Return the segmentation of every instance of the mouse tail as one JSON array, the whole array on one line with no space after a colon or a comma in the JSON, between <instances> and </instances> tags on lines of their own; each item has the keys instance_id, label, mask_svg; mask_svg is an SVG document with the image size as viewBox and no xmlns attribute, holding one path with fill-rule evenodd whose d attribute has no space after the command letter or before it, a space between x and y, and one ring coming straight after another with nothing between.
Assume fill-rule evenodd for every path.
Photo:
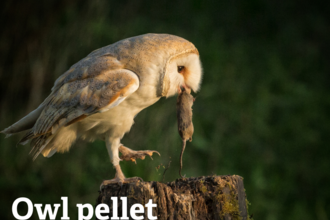
<instances>
[{"instance_id":1,"label":"mouse tail","mask_svg":"<svg viewBox=\"0 0 330 220\"><path fill-rule=\"evenodd\" d=\"M182 179L183 177L181 173L181 169L182 171L183 164L182 160L184 151L186 146L186 140L181 141L184 142L182 144L182 148L180 156L180 165L179 174Z\"/></svg>"}]
</instances>

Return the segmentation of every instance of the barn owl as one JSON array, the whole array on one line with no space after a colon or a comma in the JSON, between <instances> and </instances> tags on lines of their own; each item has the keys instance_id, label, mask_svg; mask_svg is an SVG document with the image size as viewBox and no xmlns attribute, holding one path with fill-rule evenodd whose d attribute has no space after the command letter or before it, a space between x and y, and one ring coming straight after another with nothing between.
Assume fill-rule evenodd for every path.
<instances>
[{"instance_id":1,"label":"barn owl","mask_svg":"<svg viewBox=\"0 0 330 220\"><path fill-rule=\"evenodd\" d=\"M77 139L92 141L96 139L101 139L105 141L107 150L116 172L114 179L103 181L102 185L114 183L120 184L140 179L137 177L125 178L119 164L120 160L130 160L143 159L147 155L152 156L153 153L159 153L151 150L137 151L132 150L122 145L120 141L133 125L135 116L142 110L158 101L162 97L169 97L175 95L181 87L197 92L201 86L202 70L198 51L192 43L180 37L167 34L146 34L122 40L91 52L88 56L75 64L56 80L50 94L36 109L14 124L1 132L8 135L28 130L19 143L25 144L31 140L32 152L34 160L40 153L46 157L50 157L57 152L66 152ZM119 152L123 155L119 158Z\"/></svg>"}]
</instances>

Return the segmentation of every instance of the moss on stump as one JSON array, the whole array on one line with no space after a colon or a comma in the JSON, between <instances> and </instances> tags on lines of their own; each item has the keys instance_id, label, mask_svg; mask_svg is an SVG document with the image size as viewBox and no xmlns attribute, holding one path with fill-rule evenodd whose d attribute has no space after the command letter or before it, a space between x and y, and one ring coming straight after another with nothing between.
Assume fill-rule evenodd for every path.
<instances>
[{"instance_id":1,"label":"moss on stump","mask_svg":"<svg viewBox=\"0 0 330 220\"><path fill-rule=\"evenodd\" d=\"M153 208L153 216L157 216L159 220L182 220L180 219L199 220L209 219L216 220L249 220L247 210L247 201L243 183L243 178L234 174L233 176L214 176L177 179L176 181L167 183L155 182L140 182L125 184L121 187L116 184L108 185L102 189L97 200L97 204L103 203L108 204L110 210L109 219L112 215L112 211L113 207L111 197L127 197L128 205L128 213L132 205L138 203L145 205L151 198L153 203L157 204L157 208ZM122 212L121 207L122 207L121 200L118 198L118 214L120 218ZM145 209L144 219L147 219L147 210Z\"/></svg>"}]
</instances>

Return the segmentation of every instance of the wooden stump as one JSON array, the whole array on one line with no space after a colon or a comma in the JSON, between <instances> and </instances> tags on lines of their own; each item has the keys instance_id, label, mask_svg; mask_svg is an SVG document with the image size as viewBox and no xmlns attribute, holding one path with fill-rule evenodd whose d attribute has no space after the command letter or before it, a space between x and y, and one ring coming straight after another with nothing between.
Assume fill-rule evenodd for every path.
<instances>
[{"instance_id":1,"label":"wooden stump","mask_svg":"<svg viewBox=\"0 0 330 220\"><path fill-rule=\"evenodd\" d=\"M127 209L128 217L130 217L130 207L138 202L144 206L151 199L158 206L152 209L152 214L161 220L175 220L179 219L200 220L208 219L213 220L218 220L222 219L229 220L240 219L244 220L248 219L246 196L243 183L243 178L234 174L233 176L215 176L192 178L187 178L179 179L173 182L168 183L152 182L140 182L125 184L121 187L116 184L112 184L104 187L100 193L96 204L104 203L108 205L110 210L109 219L111 219L113 211L112 197L127 197L128 208ZM120 217L122 213L122 201L118 198L118 216ZM144 219L148 219L146 207L144 213Z\"/></svg>"}]
</instances>

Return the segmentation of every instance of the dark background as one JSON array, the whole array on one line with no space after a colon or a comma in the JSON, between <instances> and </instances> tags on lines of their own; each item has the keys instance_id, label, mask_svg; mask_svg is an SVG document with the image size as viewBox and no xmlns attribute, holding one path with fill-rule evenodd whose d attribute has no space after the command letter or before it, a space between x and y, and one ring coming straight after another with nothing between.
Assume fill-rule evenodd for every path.
<instances>
[{"instance_id":1,"label":"dark background","mask_svg":"<svg viewBox=\"0 0 330 220\"><path fill-rule=\"evenodd\" d=\"M0 129L7 127L37 107L49 93L54 81L72 65L93 50L125 38L146 33L168 33L181 36L193 42L199 50L204 70L203 84L194 106L194 118L195 132L192 143L188 143L184 157L183 173L192 176L237 174L243 176L248 199L251 203L249 210L255 219L326 220L330 218L329 156L330 126L329 66L330 34L329 9L327 1L273 1L251 0L220 1L184 0L170 2L164 0L152 1L50 0L44 1L26 0L22 1L1 1L0 64ZM97 191L102 180L113 178L114 172L103 141L88 143L78 142L67 154L57 154L48 160L40 156L34 163L28 154L30 149L29 145L15 147L20 136L5 139L1 134L0 143L0 219L13 219L10 206L17 197L28 197L34 203L61 203L60 196L69 196L69 215L72 220L77 218L76 203L94 203L98 195ZM172 181L178 178L178 165L181 143L177 130L175 110L176 98L160 99L160 101L139 114L130 133L121 141L132 149L157 149L163 156L155 156L153 161L147 158L136 165L130 162L121 162L125 176L139 176L148 181L161 181L164 168L171 161L165 180ZM25 214L23 204L19 213ZM37 219L36 210L32 219Z\"/></svg>"}]
</instances>

